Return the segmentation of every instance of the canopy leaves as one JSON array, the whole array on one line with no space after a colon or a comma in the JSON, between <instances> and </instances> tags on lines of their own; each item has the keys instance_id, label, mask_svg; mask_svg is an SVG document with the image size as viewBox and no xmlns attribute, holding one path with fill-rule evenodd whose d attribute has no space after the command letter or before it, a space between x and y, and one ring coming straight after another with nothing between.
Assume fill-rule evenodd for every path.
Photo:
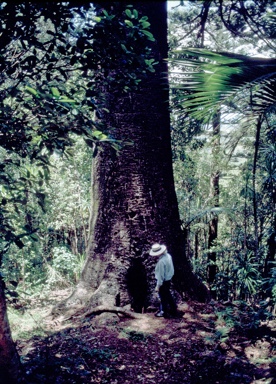
<instances>
[{"instance_id":1,"label":"canopy leaves","mask_svg":"<svg viewBox=\"0 0 276 384\"><path fill-rule=\"evenodd\" d=\"M23 207L27 205L28 200L33 199L38 205L43 206L43 185L48 179L50 168L50 155L54 153L64 153L73 143L72 134L82 135L91 147L107 142L117 151L119 143L106 131L106 127L101 119L102 111L107 112L103 89L112 86L118 93L122 92L126 93L139 86L142 78L149 72L153 72L155 63L151 54L153 36L149 31L150 24L145 16L141 15L130 5L116 3L108 13L101 4L88 4L78 5L74 2L46 2L42 4L27 2L5 2L0 4L1 39L0 52L0 198L2 202L0 213L0 259L12 243L22 247L24 237L32 233L33 228L26 233L17 224L17 217L26 217ZM37 167L36 178L26 178L21 175L29 165Z\"/></svg>"}]
</instances>

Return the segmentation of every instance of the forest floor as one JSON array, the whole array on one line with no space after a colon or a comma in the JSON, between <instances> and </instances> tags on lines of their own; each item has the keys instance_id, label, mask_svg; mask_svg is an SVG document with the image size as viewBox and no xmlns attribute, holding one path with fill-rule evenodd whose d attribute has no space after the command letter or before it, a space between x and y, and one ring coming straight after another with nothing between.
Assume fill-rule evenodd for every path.
<instances>
[{"instance_id":1,"label":"forest floor","mask_svg":"<svg viewBox=\"0 0 276 384\"><path fill-rule=\"evenodd\" d=\"M33 319L40 310L42 316L38 326L42 333L28 338L17 337L16 342L28 383L33 384L107 383L112 384L148 384L152 383L205 384L276 384L276 320L262 324L258 329L238 329L226 323L228 318L219 314L234 313L221 306L218 313L218 303L204 304L193 302L185 302L179 305L179 317L174 319L156 318L153 313L142 314L136 319L130 319L114 313L105 313L95 316L72 318L66 321L49 317L49 307L60 299L58 292L53 292L49 301L39 306L32 305L26 310ZM21 331L24 326L21 320Z\"/></svg>"}]
</instances>

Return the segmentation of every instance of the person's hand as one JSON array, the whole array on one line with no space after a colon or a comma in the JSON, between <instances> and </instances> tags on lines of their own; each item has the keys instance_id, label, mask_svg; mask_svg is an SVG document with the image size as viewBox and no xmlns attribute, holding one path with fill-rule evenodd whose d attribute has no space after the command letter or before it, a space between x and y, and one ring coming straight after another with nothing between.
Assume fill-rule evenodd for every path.
<instances>
[{"instance_id":1,"label":"person's hand","mask_svg":"<svg viewBox=\"0 0 276 384\"><path fill-rule=\"evenodd\" d=\"M158 292L159 292L159 286L156 286L155 291Z\"/></svg>"}]
</instances>

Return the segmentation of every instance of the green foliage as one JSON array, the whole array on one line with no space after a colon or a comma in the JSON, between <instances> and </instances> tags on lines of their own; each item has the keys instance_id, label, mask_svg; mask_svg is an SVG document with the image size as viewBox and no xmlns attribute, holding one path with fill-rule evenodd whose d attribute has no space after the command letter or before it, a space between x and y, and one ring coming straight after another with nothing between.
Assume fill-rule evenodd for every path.
<instances>
[{"instance_id":1,"label":"green foliage","mask_svg":"<svg viewBox=\"0 0 276 384\"><path fill-rule=\"evenodd\" d=\"M225 334L225 338L226 336L233 329L245 332L256 329L259 327L261 321L268 318L271 318L271 313L267 309L266 303L260 302L254 305L242 300L237 300L227 304L223 307L216 311L217 318L216 323L216 327L219 335Z\"/></svg>"},{"instance_id":2,"label":"green foliage","mask_svg":"<svg viewBox=\"0 0 276 384\"><path fill-rule=\"evenodd\" d=\"M88 4L83 7L71 7L70 3L21 4L3 3L0 7L1 32L0 65L1 80L0 93L0 198L1 202L0 247L1 270L10 302L16 305L18 298L25 300L28 295L39 294L55 287L66 287L77 282L84 260L90 211L90 176L93 151L76 138L75 134L84 137L87 144L94 149L103 142L107 142L117 150L119 144L106 134L104 125L98 119L105 104L104 90L115 84L118 92L124 92L137 87L147 71L153 72L155 63L151 56L149 43L155 40L149 31L150 23L132 7L119 6L111 11L105 10L101 6L94 11Z\"/></svg>"},{"instance_id":3,"label":"green foliage","mask_svg":"<svg viewBox=\"0 0 276 384\"><path fill-rule=\"evenodd\" d=\"M19 249L23 248L25 243L28 239L34 242L38 240L36 233L38 226L37 217L37 213L43 211L45 206L45 196L44 183L46 178L48 178L48 172L43 165L30 163L27 159L18 159L16 155L10 154L6 151L2 151L1 155L1 159L4 169L0 176L1 180L0 197L2 201L1 216L1 235L0 250L3 255L8 250L11 244L15 244Z\"/></svg>"},{"instance_id":4,"label":"green foliage","mask_svg":"<svg viewBox=\"0 0 276 384\"><path fill-rule=\"evenodd\" d=\"M123 334L125 338L126 336L130 341L134 343L139 342L147 342L147 339L151 336L146 334L145 333L136 331L128 328L126 328L123 330Z\"/></svg>"},{"instance_id":5,"label":"green foliage","mask_svg":"<svg viewBox=\"0 0 276 384\"><path fill-rule=\"evenodd\" d=\"M19 200L17 210L13 217L12 226L19 231L25 226L26 217L28 217L28 225L36 230L32 235L28 234L21 238L24 245L21 250L13 243L3 256L1 272L6 283L9 301L13 302L14 295L20 295L21 301L24 297L25 293L32 294L56 287L68 286L75 283L79 276L84 260L89 217L91 167L92 153L81 138L74 136L74 146L62 156L55 154L51 156L50 161L51 172L48 177L48 184L43 186L46 198L43 205L44 210L38 205L31 192L24 194L25 201L23 205ZM37 167L28 167L29 177L33 178L33 184L37 183ZM13 213L13 208L9 206L9 213ZM39 192L43 192L38 184Z\"/></svg>"},{"instance_id":6,"label":"green foliage","mask_svg":"<svg viewBox=\"0 0 276 384\"><path fill-rule=\"evenodd\" d=\"M93 69L95 72L95 78L88 84L88 88L93 85L99 80L103 86L115 85L116 92L127 92L131 89L137 87L147 71L154 71L153 67L156 63L150 58L151 50L149 42L154 41L153 35L149 31L150 24L148 20L147 16L142 16L130 5L125 8L125 5L117 2L115 6L103 8L101 4L95 6L97 17L97 21L93 29L93 40L88 39L80 41L84 46L84 56L80 57L80 61L84 68ZM88 33L88 29L85 28L83 32ZM91 93L88 89L87 96ZM92 32L89 32L89 38Z\"/></svg>"},{"instance_id":7,"label":"green foliage","mask_svg":"<svg viewBox=\"0 0 276 384\"><path fill-rule=\"evenodd\" d=\"M47 278L46 282L49 287L60 287L67 286L73 283L76 283L77 279L79 276L82 264L79 261L83 262L83 258L80 258L70 252L64 247L56 247L52 249L52 262L47 264Z\"/></svg>"},{"instance_id":8,"label":"green foliage","mask_svg":"<svg viewBox=\"0 0 276 384\"><path fill-rule=\"evenodd\" d=\"M243 12L236 14L238 8L230 12L231 6L211 2L198 4L187 2L172 13L170 27L173 31L170 43L172 47L170 65L171 70L172 134L175 182L183 228L187 239L187 250L195 271L204 281L208 280L209 266L216 266L216 277L210 288L216 299L228 301L239 300L254 306L254 315L258 319L269 317L273 311L274 299L273 263L275 259L275 201L275 59L265 58L261 56L275 57L275 42L272 37L274 17L266 30L267 11L273 14L275 6L265 1L261 7L251 8L249 3L244 4ZM212 191L212 178L214 167L213 115L219 110L221 115L219 148L216 152L216 166L219 171L219 206L214 209L216 203ZM209 245L210 225L214 218L218 218L218 238ZM258 44L254 43L255 35L252 31L258 29ZM201 18L202 23L195 23L204 13L207 18ZM250 24L245 17L247 13L251 13ZM223 24L217 14L224 17ZM234 13L238 22L234 25ZM210 255L215 257L210 261Z\"/></svg>"},{"instance_id":9,"label":"green foliage","mask_svg":"<svg viewBox=\"0 0 276 384\"><path fill-rule=\"evenodd\" d=\"M275 59L257 58L229 53L212 52L202 49L188 49L180 52L183 56L187 55L186 59L175 59L174 63L178 65L182 65L190 68L186 72L186 77L176 88L184 90L183 104L186 110L195 118L200 120L208 118L207 123L212 114L223 105L230 107L242 102L242 98L246 98L247 104L243 109L243 114L247 113L248 117L254 112L259 115L275 107L275 73L276 63ZM251 103L248 102L248 97L249 89L251 94ZM241 93L242 97L237 98Z\"/></svg>"},{"instance_id":10,"label":"green foliage","mask_svg":"<svg viewBox=\"0 0 276 384\"><path fill-rule=\"evenodd\" d=\"M7 189L14 184L8 168L21 166L21 159L29 159L30 163L43 167L40 171L41 184L49 165L49 154L63 151L72 144L70 135L72 132L86 136L90 143L108 141L117 148L117 144L103 133L103 126L93 118L96 110L99 115L104 103L103 87L116 83L118 91L125 91L138 86L141 76L152 69L154 64L150 56L150 49L148 42L154 40L148 29L150 25L147 21L147 17L139 15L137 11L120 5L111 12L96 8L96 17L89 5L82 7L72 7L69 3L40 5L32 4L3 3L0 8L0 18L2 23L1 48L0 54L1 84L0 120L1 124L0 145L6 152L7 160L5 159L1 168L1 180ZM6 218L4 209L2 230L7 245L15 241L21 246L20 240ZM124 24L127 15L132 21L132 25ZM102 132L101 135L92 132Z\"/></svg>"},{"instance_id":11,"label":"green foliage","mask_svg":"<svg viewBox=\"0 0 276 384\"><path fill-rule=\"evenodd\" d=\"M269 272L269 276L264 278L262 282L263 286L262 287L264 291L268 295L267 306L276 305L276 267L274 266L276 262L271 262L269 263L273 265L272 266Z\"/></svg>"}]
</instances>

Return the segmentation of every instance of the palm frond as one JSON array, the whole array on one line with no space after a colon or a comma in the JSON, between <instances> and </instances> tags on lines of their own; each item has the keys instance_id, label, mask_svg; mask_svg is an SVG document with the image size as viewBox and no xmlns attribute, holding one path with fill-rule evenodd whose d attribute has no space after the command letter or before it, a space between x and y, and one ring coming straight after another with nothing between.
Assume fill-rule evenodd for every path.
<instances>
[{"instance_id":1,"label":"palm frond","mask_svg":"<svg viewBox=\"0 0 276 384\"><path fill-rule=\"evenodd\" d=\"M171 59L171 62L184 71L175 73L172 87L183 91L179 101L190 115L196 118L204 120L215 112L215 110L223 105L228 106L233 105L233 101L239 99L243 99L243 107L244 113L257 114L263 113L270 108L275 108L276 96L275 84L276 82L276 59L252 57L225 52L214 52L203 49L188 49L176 52L186 57L179 59Z\"/></svg>"}]
</instances>

